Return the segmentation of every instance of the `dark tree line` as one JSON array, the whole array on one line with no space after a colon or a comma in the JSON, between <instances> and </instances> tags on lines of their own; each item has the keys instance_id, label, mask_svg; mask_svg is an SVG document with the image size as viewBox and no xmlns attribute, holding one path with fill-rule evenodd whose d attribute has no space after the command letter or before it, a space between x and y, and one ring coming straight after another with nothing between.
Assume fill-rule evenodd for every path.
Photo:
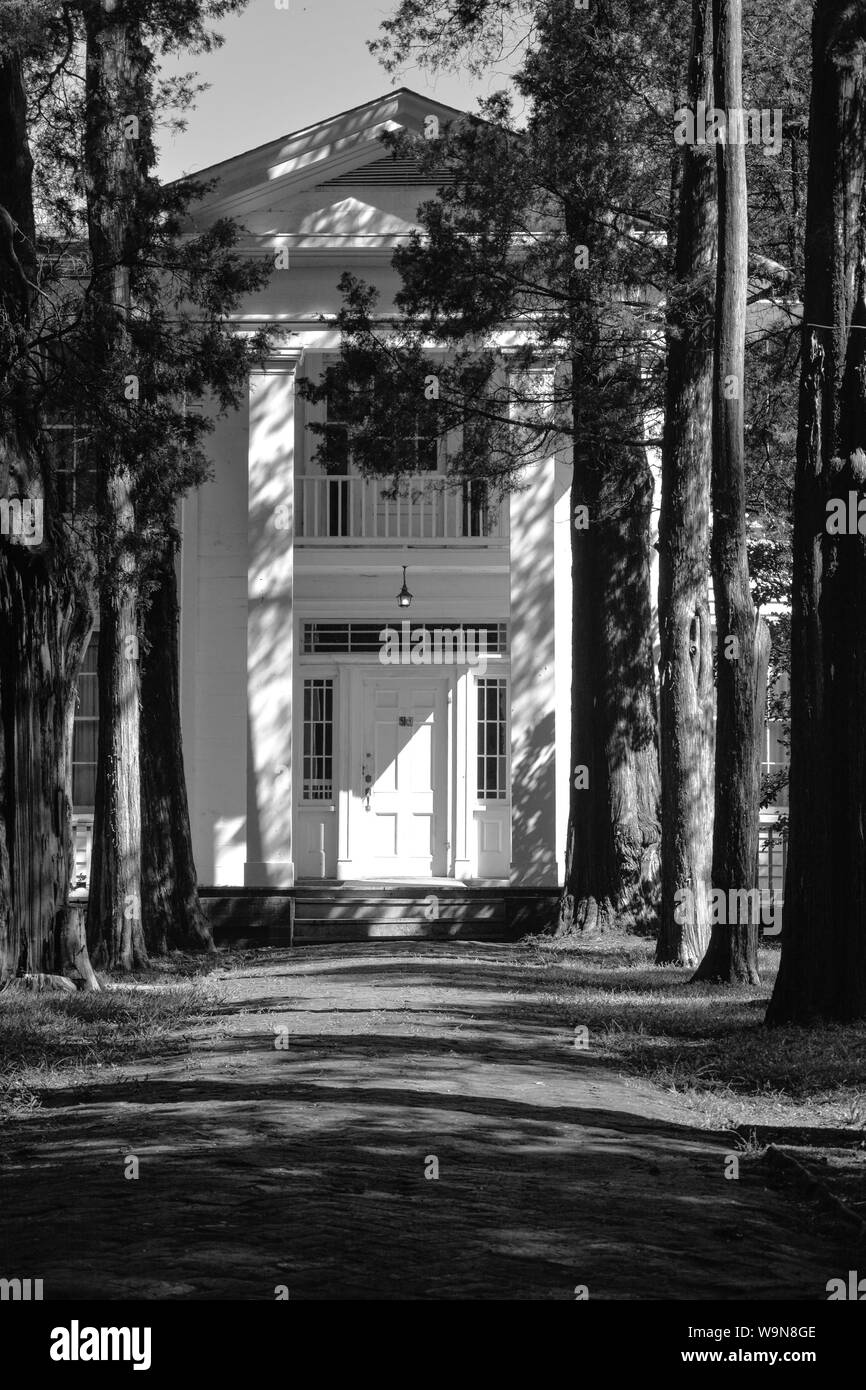
<instances>
[{"instance_id":1,"label":"dark tree line","mask_svg":"<svg viewBox=\"0 0 866 1390\"><path fill-rule=\"evenodd\" d=\"M183 233L187 210L202 190L189 179L163 189L155 177L153 133L158 114L172 95L156 77L156 56L177 47L200 51L213 45L209 22L241 7L240 1L84 0L29 8L8 2L0 10L0 103L3 119L0 207L8 234L2 266L3 312L0 387L5 482L12 493L44 503L44 538L37 547L0 537L0 713L3 722L0 791L0 975L65 973L75 957L81 982L96 985L88 959L121 971L146 964L149 951L213 944L199 904L190 841L177 695L176 506L208 473L203 441L210 419L186 409L187 400L209 395L219 411L236 407L251 361L265 340L247 343L229 331L229 317L246 293L262 284L268 270L236 255L237 228L224 222L195 237ZM71 742L76 682L88 638L97 619L100 714L93 858L86 945L69 913ZM80 439L83 466L95 480L93 506L74 518L63 507L58 484L59 455L48 418L71 421ZM71 255L84 270L70 273Z\"/></svg>"}]
</instances>

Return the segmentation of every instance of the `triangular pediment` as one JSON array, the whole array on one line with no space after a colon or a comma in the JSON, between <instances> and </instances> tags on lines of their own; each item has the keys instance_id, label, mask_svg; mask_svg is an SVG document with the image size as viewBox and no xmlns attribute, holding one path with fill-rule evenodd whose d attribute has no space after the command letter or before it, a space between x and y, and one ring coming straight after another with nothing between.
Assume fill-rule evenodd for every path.
<instances>
[{"instance_id":1,"label":"triangular pediment","mask_svg":"<svg viewBox=\"0 0 866 1390\"><path fill-rule=\"evenodd\" d=\"M296 230L299 236L345 235L349 231L395 236L403 236L411 232L415 224L404 219L394 212L376 206L374 202L362 201L354 197L347 197L308 212L299 218Z\"/></svg>"},{"instance_id":2,"label":"triangular pediment","mask_svg":"<svg viewBox=\"0 0 866 1390\"><path fill-rule=\"evenodd\" d=\"M422 137L432 116L443 126L453 121L469 119L465 113L404 88L198 172L195 178L214 182L214 189L196 206L195 223L222 215L259 221L262 214L273 216L281 209L303 205L303 218L313 214L317 202L323 217L328 193L344 188L395 189L434 188L441 180L422 175L418 162L411 159L394 160L383 148L381 138L384 133L405 130ZM362 199L375 207L381 194Z\"/></svg>"}]
</instances>

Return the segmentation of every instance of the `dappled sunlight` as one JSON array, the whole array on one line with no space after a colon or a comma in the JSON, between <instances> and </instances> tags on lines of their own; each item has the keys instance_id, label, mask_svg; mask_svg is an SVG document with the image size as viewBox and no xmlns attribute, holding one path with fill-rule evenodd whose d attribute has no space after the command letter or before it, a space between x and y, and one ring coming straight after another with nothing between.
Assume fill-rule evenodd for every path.
<instances>
[{"instance_id":1,"label":"dappled sunlight","mask_svg":"<svg viewBox=\"0 0 866 1390\"><path fill-rule=\"evenodd\" d=\"M593 1026L588 1051L575 1046L572 1020L548 1009L541 985L551 981L531 947L392 942L228 954L193 983L208 995L195 1029L174 1010L170 1045L100 1070L80 1071L41 1091L38 1109L18 1116L5 1181L8 1249L24 1242L57 1296L160 1296L167 1285L195 1297L272 1299L275 1284L289 1283L293 1298L505 1297L570 1299L579 1278L591 1283L594 1297L623 1297L654 1297L735 1297L745 1277L758 1297L808 1296L826 1264L826 1246L801 1232L789 1237L779 1199L754 1182L719 1183L730 1136L715 1135L674 1096L621 1069L635 1070ZM711 1190L715 1220L745 1233L734 1270L725 1245L706 1236L706 1203ZM33 1182L54 1216L49 1226L25 1221L17 1187ZM115 1005L116 1018L161 994L135 983ZM191 985L183 980L161 991L167 1013ZM123 1166L133 1154L146 1181L124 1183ZM147 1259L130 1275L129 1248L147 1248ZM770 1270L761 1253L770 1239L779 1255ZM605 990L592 981L593 1008L601 1008ZM637 1239L646 1253L638 1270L631 1256Z\"/></svg>"},{"instance_id":2,"label":"dappled sunlight","mask_svg":"<svg viewBox=\"0 0 866 1390\"><path fill-rule=\"evenodd\" d=\"M614 965L615 946L581 952L564 963L553 960L541 974L545 1010L568 1025L588 1028L593 1051L606 1063L650 1080L689 1105L699 1122L713 1127L773 1125L777 1139L780 1125L794 1130L807 1125L811 1132L862 1129L866 1067L866 1025L839 1025L818 1030L801 1028L765 1029L763 1019L778 963L778 950L761 950L761 989L692 983L689 971L668 967Z\"/></svg>"},{"instance_id":3,"label":"dappled sunlight","mask_svg":"<svg viewBox=\"0 0 866 1390\"><path fill-rule=\"evenodd\" d=\"M555 854L556 836L556 780L563 772L556 759L554 580L554 495L555 473L551 459L531 470L528 487L511 498L511 582L512 684L511 688L512 750L512 883L557 884L560 880Z\"/></svg>"}]
</instances>

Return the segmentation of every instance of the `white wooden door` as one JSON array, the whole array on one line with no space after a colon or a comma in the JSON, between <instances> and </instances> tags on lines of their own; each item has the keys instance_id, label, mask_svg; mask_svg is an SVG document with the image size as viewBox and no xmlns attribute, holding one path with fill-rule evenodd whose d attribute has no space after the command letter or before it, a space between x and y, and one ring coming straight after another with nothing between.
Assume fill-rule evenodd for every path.
<instances>
[{"instance_id":1,"label":"white wooden door","mask_svg":"<svg viewBox=\"0 0 866 1390\"><path fill-rule=\"evenodd\" d=\"M395 677L365 681L365 708L362 782L363 806L359 819L363 838L362 871L366 875L424 878L445 875L445 822L447 798L446 711L445 681Z\"/></svg>"}]
</instances>

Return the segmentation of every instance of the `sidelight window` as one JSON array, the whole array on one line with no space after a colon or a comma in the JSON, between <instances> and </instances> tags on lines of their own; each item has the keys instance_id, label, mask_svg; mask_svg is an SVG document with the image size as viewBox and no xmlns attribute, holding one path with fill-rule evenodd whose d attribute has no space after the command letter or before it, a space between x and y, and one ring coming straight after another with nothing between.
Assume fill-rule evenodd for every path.
<instances>
[{"instance_id":1,"label":"sidelight window","mask_svg":"<svg viewBox=\"0 0 866 1390\"><path fill-rule=\"evenodd\" d=\"M507 714L507 686L505 677L479 679L477 683L477 797L479 801L498 800L506 799L508 792Z\"/></svg>"},{"instance_id":2,"label":"sidelight window","mask_svg":"<svg viewBox=\"0 0 866 1390\"><path fill-rule=\"evenodd\" d=\"M308 801L329 801L333 799L333 710L334 680L326 678L309 678L304 680L303 765L303 800Z\"/></svg>"}]
</instances>

